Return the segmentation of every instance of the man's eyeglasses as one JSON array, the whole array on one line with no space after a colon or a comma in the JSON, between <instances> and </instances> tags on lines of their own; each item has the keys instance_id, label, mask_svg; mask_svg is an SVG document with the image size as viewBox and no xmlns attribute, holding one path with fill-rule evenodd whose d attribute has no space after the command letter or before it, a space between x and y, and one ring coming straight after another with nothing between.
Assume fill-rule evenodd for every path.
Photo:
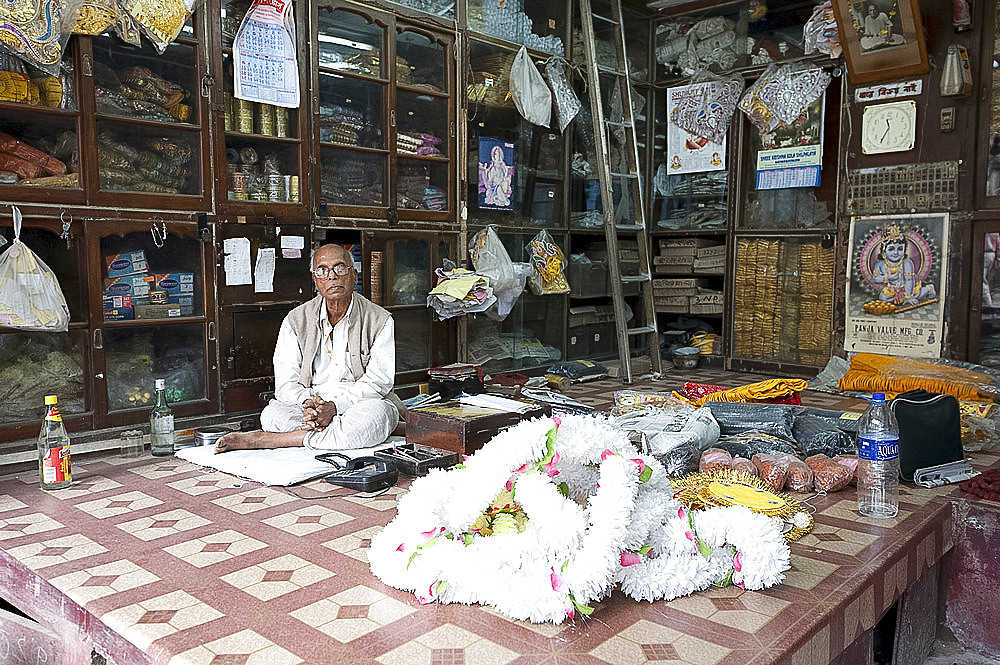
<instances>
[{"instance_id":1,"label":"man's eyeglasses","mask_svg":"<svg viewBox=\"0 0 1000 665\"><path fill-rule=\"evenodd\" d=\"M310 271L319 279L325 279L333 275L338 276L345 276L351 271L351 267L344 264L337 264L330 268L324 266L320 266Z\"/></svg>"}]
</instances>

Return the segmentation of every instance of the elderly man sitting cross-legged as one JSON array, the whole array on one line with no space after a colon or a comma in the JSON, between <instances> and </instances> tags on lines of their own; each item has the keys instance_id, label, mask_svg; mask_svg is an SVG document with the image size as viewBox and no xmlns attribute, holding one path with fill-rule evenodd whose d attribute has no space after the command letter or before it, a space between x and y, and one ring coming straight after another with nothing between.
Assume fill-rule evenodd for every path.
<instances>
[{"instance_id":1,"label":"elderly man sitting cross-legged","mask_svg":"<svg viewBox=\"0 0 1000 665\"><path fill-rule=\"evenodd\" d=\"M373 447L385 441L404 415L403 406L393 392L395 362L394 323L389 313L354 291L357 275L351 254L341 245L323 245L313 255L311 273L318 296L291 310L282 322L274 351L275 397L261 413L262 430L230 433L219 439L214 452L220 453L233 450L303 446L315 449L330 450Z\"/></svg>"}]
</instances>

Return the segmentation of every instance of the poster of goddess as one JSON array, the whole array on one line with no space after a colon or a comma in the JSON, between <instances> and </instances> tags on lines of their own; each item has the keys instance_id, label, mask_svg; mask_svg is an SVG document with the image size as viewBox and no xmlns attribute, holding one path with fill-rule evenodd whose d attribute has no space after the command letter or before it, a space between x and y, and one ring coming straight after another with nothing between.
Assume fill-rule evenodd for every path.
<instances>
[{"instance_id":1,"label":"poster of goddess","mask_svg":"<svg viewBox=\"0 0 1000 665\"><path fill-rule=\"evenodd\" d=\"M515 167L514 144L497 139L479 137L478 164L478 205L480 209L513 210L513 179Z\"/></svg>"}]
</instances>

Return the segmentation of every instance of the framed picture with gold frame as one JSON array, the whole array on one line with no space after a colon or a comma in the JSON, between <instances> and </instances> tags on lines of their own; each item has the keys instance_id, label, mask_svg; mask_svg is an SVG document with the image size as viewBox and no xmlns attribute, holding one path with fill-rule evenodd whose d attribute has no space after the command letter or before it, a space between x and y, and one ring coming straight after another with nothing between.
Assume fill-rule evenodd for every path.
<instances>
[{"instance_id":1,"label":"framed picture with gold frame","mask_svg":"<svg viewBox=\"0 0 1000 665\"><path fill-rule=\"evenodd\" d=\"M854 85L928 73L929 66L918 0L833 0L834 11L850 79Z\"/></svg>"}]
</instances>

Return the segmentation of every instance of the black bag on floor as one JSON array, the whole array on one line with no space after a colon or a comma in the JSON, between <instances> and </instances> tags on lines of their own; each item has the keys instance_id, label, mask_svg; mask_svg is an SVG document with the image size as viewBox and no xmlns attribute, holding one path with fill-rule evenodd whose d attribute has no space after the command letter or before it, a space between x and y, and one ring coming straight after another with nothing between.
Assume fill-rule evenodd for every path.
<instances>
[{"instance_id":1,"label":"black bag on floor","mask_svg":"<svg viewBox=\"0 0 1000 665\"><path fill-rule=\"evenodd\" d=\"M899 453L900 476L905 481L914 483L914 471L962 460L964 456L961 439L961 426L958 400L954 396L917 389L900 394L890 401L890 408L894 414L900 429Z\"/></svg>"}]
</instances>

